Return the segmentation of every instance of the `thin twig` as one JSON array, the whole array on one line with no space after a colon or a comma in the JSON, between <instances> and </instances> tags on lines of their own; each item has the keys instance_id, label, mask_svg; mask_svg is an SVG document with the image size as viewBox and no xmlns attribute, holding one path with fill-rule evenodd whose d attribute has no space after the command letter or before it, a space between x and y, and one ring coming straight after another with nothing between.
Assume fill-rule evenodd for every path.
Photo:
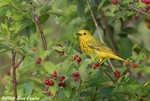
<instances>
[{"instance_id":1,"label":"thin twig","mask_svg":"<svg viewBox=\"0 0 150 101\"><path fill-rule=\"evenodd\" d=\"M103 72L110 78L113 83L117 82L111 77L111 75L104 70L100 68L99 69Z\"/></svg>"},{"instance_id":2,"label":"thin twig","mask_svg":"<svg viewBox=\"0 0 150 101\"><path fill-rule=\"evenodd\" d=\"M41 34L41 38L43 43L43 47L46 52L47 49L47 44L44 33L42 26L36 14L35 13L35 9L31 6L32 13L34 20L38 27ZM48 55L44 58L48 61L49 60L49 56Z\"/></svg>"},{"instance_id":3,"label":"thin twig","mask_svg":"<svg viewBox=\"0 0 150 101\"><path fill-rule=\"evenodd\" d=\"M15 68L16 68L22 63L25 58L25 56L23 54L21 58L18 62L19 63L15 63Z\"/></svg>"},{"instance_id":4,"label":"thin twig","mask_svg":"<svg viewBox=\"0 0 150 101\"><path fill-rule=\"evenodd\" d=\"M16 59L15 61L16 55L16 51L14 49L12 52L12 60L13 74L13 79L14 89L14 93L15 101L17 101L17 88L16 75L16 70L15 63Z\"/></svg>"},{"instance_id":5,"label":"thin twig","mask_svg":"<svg viewBox=\"0 0 150 101\"><path fill-rule=\"evenodd\" d=\"M96 27L98 31L98 34L102 43L104 43L104 42L101 35L99 27L93 12L91 8L88 0L86 0L88 6L91 13L91 15L95 24ZM109 58L108 61L108 62L113 71L115 71L115 69L112 64Z\"/></svg>"},{"instance_id":6,"label":"thin twig","mask_svg":"<svg viewBox=\"0 0 150 101\"><path fill-rule=\"evenodd\" d=\"M88 6L92 17L96 27L98 32L99 38L100 36L100 40L103 44L104 42L102 38L98 24L92 10L91 9L90 5L88 0L86 0Z\"/></svg>"},{"instance_id":7,"label":"thin twig","mask_svg":"<svg viewBox=\"0 0 150 101\"><path fill-rule=\"evenodd\" d=\"M43 43L44 50L47 50L47 44L44 34L43 29L39 20L36 14L35 13L34 9L32 9L32 13L33 13L34 20L36 23L38 27L41 34L41 38Z\"/></svg>"},{"instance_id":8,"label":"thin twig","mask_svg":"<svg viewBox=\"0 0 150 101\"><path fill-rule=\"evenodd\" d=\"M131 9L135 11L143 14L150 17L150 14L148 13L138 9L131 6L130 7Z\"/></svg>"},{"instance_id":9,"label":"thin twig","mask_svg":"<svg viewBox=\"0 0 150 101\"><path fill-rule=\"evenodd\" d=\"M108 24L108 22L104 13L102 9L100 7L99 12L102 18L103 23L105 26L105 28L108 34L108 36L111 42L112 46L116 53L119 53L117 52L118 48L118 47L113 37L113 35ZM95 0L96 4L98 5L99 4L98 0Z\"/></svg>"}]
</instances>

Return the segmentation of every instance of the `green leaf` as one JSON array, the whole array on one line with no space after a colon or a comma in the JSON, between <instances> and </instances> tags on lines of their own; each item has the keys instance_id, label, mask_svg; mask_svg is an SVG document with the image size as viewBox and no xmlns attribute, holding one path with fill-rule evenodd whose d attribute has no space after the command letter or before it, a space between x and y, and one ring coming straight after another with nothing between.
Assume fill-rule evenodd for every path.
<instances>
[{"instance_id":1,"label":"green leaf","mask_svg":"<svg viewBox=\"0 0 150 101\"><path fill-rule=\"evenodd\" d=\"M119 55L124 58L126 59L127 58L131 57L132 45L133 47L132 42L130 39L126 38L121 38L119 41L119 46L120 44L119 51Z\"/></svg>"},{"instance_id":2,"label":"green leaf","mask_svg":"<svg viewBox=\"0 0 150 101\"><path fill-rule=\"evenodd\" d=\"M30 36L36 32L36 27L35 23L32 23L32 24L28 26L25 28L28 39L30 39Z\"/></svg>"},{"instance_id":3,"label":"green leaf","mask_svg":"<svg viewBox=\"0 0 150 101\"><path fill-rule=\"evenodd\" d=\"M87 64L82 64L84 65L80 66L78 70L82 80L85 81L87 81L88 77L88 73L86 68L87 66Z\"/></svg>"},{"instance_id":4,"label":"green leaf","mask_svg":"<svg viewBox=\"0 0 150 101\"><path fill-rule=\"evenodd\" d=\"M77 0L77 12L79 16L83 19L85 14L84 9L85 11L85 4L84 0Z\"/></svg>"},{"instance_id":5,"label":"green leaf","mask_svg":"<svg viewBox=\"0 0 150 101\"><path fill-rule=\"evenodd\" d=\"M68 98L70 98L72 91L71 87L68 85L69 83L68 81L67 85L63 90L65 94Z\"/></svg>"},{"instance_id":6,"label":"green leaf","mask_svg":"<svg viewBox=\"0 0 150 101\"><path fill-rule=\"evenodd\" d=\"M38 18L41 24L43 24L48 20L49 16L49 14L44 14L42 15Z\"/></svg>"},{"instance_id":7,"label":"green leaf","mask_svg":"<svg viewBox=\"0 0 150 101\"><path fill-rule=\"evenodd\" d=\"M53 82L54 80L54 85L53 86L49 86L49 91L54 95L55 95L58 88L57 84L56 83L54 79ZM52 80L52 79L51 78L51 80Z\"/></svg>"},{"instance_id":8,"label":"green leaf","mask_svg":"<svg viewBox=\"0 0 150 101\"><path fill-rule=\"evenodd\" d=\"M45 57L49 56L51 52L50 50L46 50L46 52L45 50L41 56L42 59L45 59Z\"/></svg>"},{"instance_id":9,"label":"green leaf","mask_svg":"<svg viewBox=\"0 0 150 101\"><path fill-rule=\"evenodd\" d=\"M14 20L20 20L24 18L23 15L24 17L24 13L21 13L17 11L15 12L14 12L11 18Z\"/></svg>"},{"instance_id":10,"label":"green leaf","mask_svg":"<svg viewBox=\"0 0 150 101\"><path fill-rule=\"evenodd\" d=\"M4 15L7 11L8 10L12 9L11 8L10 6L3 6L5 7L1 7L0 10L0 16Z\"/></svg>"},{"instance_id":11,"label":"green leaf","mask_svg":"<svg viewBox=\"0 0 150 101\"><path fill-rule=\"evenodd\" d=\"M19 85L19 87L24 89L25 95L26 96L31 96L34 86L32 82L29 82Z\"/></svg>"},{"instance_id":12,"label":"green leaf","mask_svg":"<svg viewBox=\"0 0 150 101\"><path fill-rule=\"evenodd\" d=\"M49 61L45 61L43 65L45 70L50 74L52 74L56 68L56 65Z\"/></svg>"},{"instance_id":13,"label":"green leaf","mask_svg":"<svg viewBox=\"0 0 150 101\"><path fill-rule=\"evenodd\" d=\"M63 70L65 74L69 72L68 71L70 67L70 63L69 59L67 59L63 62L62 66L62 70Z\"/></svg>"},{"instance_id":14,"label":"green leaf","mask_svg":"<svg viewBox=\"0 0 150 101\"><path fill-rule=\"evenodd\" d=\"M98 9L100 9L106 1L107 0L102 0L99 4Z\"/></svg>"}]
</instances>

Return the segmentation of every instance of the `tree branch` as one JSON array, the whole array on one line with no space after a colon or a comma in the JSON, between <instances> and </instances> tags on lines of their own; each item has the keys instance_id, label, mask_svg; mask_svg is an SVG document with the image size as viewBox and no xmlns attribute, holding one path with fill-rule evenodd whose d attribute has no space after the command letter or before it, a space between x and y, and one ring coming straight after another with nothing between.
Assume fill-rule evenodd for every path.
<instances>
[{"instance_id":1,"label":"tree branch","mask_svg":"<svg viewBox=\"0 0 150 101\"><path fill-rule=\"evenodd\" d=\"M98 31L98 34L102 43L104 43L104 42L102 38L98 24L94 15L93 11L92 11L88 0L86 0L88 6L92 17L96 27ZM112 64L110 60L111 59L108 59L108 63L113 71L115 71L115 69Z\"/></svg>"},{"instance_id":2,"label":"tree branch","mask_svg":"<svg viewBox=\"0 0 150 101\"><path fill-rule=\"evenodd\" d=\"M150 14L148 13L138 9L131 6L130 7L131 9L135 11L143 14L150 17Z\"/></svg>"},{"instance_id":3,"label":"tree branch","mask_svg":"<svg viewBox=\"0 0 150 101\"><path fill-rule=\"evenodd\" d=\"M16 69L15 65L16 51L14 49L12 52L12 60L13 74L13 81L12 79L14 86L14 93L15 101L17 101L17 88L16 75Z\"/></svg>"},{"instance_id":4,"label":"tree branch","mask_svg":"<svg viewBox=\"0 0 150 101\"><path fill-rule=\"evenodd\" d=\"M35 15L35 10L32 6L31 8L34 20L38 27L41 34L41 38L43 43L43 46L44 50L47 50L47 43L45 38L43 29L41 24L36 14ZM44 58L48 61L49 60L49 56L48 55Z\"/></svg>"},{"instance_id":5,"label":"tree branch","mask_svg":"<svg viewBox=\"0 0 150 101\"><path fill-rule=\"evenodd\" d=\"M19 68L19 66L23 61L25 58L25 56L24 55L20 55L22 56L18 63L16 63L16 55L17 53L14 49L12 52L12 60L13 74L13 80L12 80L14 87L14 93L15 101L17 101L17 87L16 74L16 70L18 66Z\"/></svg>"},{"instance_id":6,"label":"tree branch","mask_svg":"<svg viewBox=\"0 0 150 101\"><path fill-rule=\"evenodd\" d=\"M23 56L22 54L21 58L18 63L15 63L15 68L16 68L22 63L25 58L24 54Z\"/></svg>"},{"instance_id":7,"label":"tree branch","mask_svg":"<svg viewBox=\"0 0 150 101\"><path fill-rule=\"evenodd\" d=\"M103 72L110 78L113 83L117 82L111 77L111 75L104 70L100 68L99 69Z\"/></svg>"},{"instance_id":8,"label":"tree branch","mask_svg":"<svg viewBox=\"0 0 150 101\"><path fill-rule=\"evenodd\" d=\"M98 34L102 43L104 43L103 39L102 38L98 24L92 10L91 9L90 5L88 0L86 0L88 6L92 17L95 25L98 31Z\"/></svg>"},{"instance_id":9,"label":"tree branch","mask_svg":"<svg viewBox=\"0 0 150 101\"><path fill-rule=\"evenodd\" d=\"M117 54L118 52L117 53L118 47L113 37L113 35L108 24L108 22L104 13L100 7L99 12L100 16L101 15L103 23L105 26L105 28L108 34L108 38L109 38L113 48ZM98 5L99 4L98 0L95 0L96 4Z\"/></svg>"}]
</instances>

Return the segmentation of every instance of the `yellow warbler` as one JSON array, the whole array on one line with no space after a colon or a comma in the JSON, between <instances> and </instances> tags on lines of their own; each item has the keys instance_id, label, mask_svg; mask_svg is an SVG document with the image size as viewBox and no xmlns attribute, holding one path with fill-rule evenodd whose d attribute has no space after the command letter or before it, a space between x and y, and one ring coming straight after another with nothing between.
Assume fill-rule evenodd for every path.
<instances>
[{"instance_id":1,"label":"yellow warbler","mask_svg":"<svg viewBox=\"0 0 150 101\"><path fill-rule=\"evenodd\" d=\"M103 44L91 35L91 33L87 30L81 30L76 34L79 36L79 40L80 46L82 51L86 53L90 58L93 51L94 50L97 57L100 58L100 62L105 58L111 58L123 61L125 61L124 59L118 56L109 48L105 45Z\"/></svg>"}]
</instances>

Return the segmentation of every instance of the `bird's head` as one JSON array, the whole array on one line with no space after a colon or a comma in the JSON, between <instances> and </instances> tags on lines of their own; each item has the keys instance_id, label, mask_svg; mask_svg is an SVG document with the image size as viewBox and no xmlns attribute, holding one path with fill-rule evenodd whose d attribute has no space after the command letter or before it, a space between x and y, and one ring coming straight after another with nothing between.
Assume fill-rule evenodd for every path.
<instances>
[{"instance_id":1,"label":"bird's head","mask_svg":"<svg viewBox=\"0 0 150 101\"><path fill-rule=\"evenodd\" d=\"M90 32L87 30L80 30L76 35L80 36L79 37L79 39L80 39L83 40L81 39L85 40L91 37L92 36Z\"/></svg>"}]
</instances>

